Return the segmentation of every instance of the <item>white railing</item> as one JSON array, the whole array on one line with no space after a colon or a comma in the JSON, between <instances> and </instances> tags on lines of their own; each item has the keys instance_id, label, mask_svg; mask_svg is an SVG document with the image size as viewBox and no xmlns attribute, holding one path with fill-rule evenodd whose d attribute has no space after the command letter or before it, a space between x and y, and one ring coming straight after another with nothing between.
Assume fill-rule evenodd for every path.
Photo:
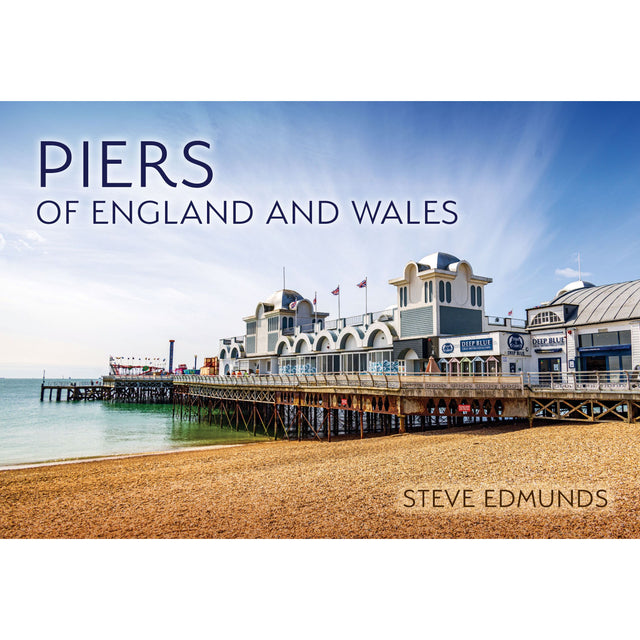
<instances>
[{"instance_id":1,"label":"white railing","mask_svg":"<svg viewBox=\"0 0 640 640\"><path fill-rule=\"evenodd\" d=\"M640 370L626 371L580 371L535 373L525 374L525 384L532 388L540 388L558 390L591 391L596 390L620 390L636 392L640 393Z\"/></svg>"},{"instance_id":2,"label":"white railing","mask_svg":"<svg viewBox=\"0 0 640 640\"><path fill-rule=\"evenodd\" d=\"M141 381L171 381L177 377L172 374L154 375L110 375L112 374L103 376L103 381L110 381L115 380L120 381L124 380Z\"/></svg>"},{"instance_id":3,"label":"white railing","mask_svg":"<svg viewBox=\"0 0 640 640\"><path fill-rule=\"evenodd\" d=\"M600 391L626 391L640 394L640 370L627 371L526 373L522 374L460 374L434 373L401 374L364 372L356 373L340 373L241 375L226 375L209 376L190 374L183 375L143 376L130 375L104 376L104 382L114 380L149 381L173 381L179 384L190 383L231 386L327 387L375 387L391 389L464 388L529 388L533 389L566 390L581 392Z\"/></svg>"},{"instance_id":4,"label":"white railing","mask_svg":"<svg viewBox=\"0 0 640 640\"><path fill-rule=\"evenodd\" d=\"M489 389L502 388L523 389L523 374L483 375L453 375L444 373L436 374L395 374L362 372L360 373L342 373L288 374L205 376L189 374L174 377L174 381L179 384L195 383L219 386L268 386L291 387L350 387L402 389L453 388L478 388Z\"/></svg>"}]
</instances>

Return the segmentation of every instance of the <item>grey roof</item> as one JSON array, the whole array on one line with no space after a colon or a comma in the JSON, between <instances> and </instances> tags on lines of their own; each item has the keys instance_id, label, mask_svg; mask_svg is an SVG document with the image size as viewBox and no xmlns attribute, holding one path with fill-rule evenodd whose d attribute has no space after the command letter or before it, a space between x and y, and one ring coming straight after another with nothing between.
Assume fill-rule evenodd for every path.
<instances>
[{"instance_id":1,"label":"grey roof","mask_svg":"<svg viewBox=\"0 0 640 640\"><path fill-rule=\"evenodd\" d=\"M280 290L271 295L264 303L265 307L270 306L272 311L273 310L289 309L289 304L295 300L304 300L304 297L294 290L290 290L284 289L285 290Z\"/></svg>"},{"instance_id":2,"label":"grey roof","mask_svg":"<svg viewBox=\"0 0 640 640\"><path fill-rule=\"evenodd\" d=\"M566 292L556 297L549 305L561 304L578 305L577 313L569 318L564 324L569 325L579 325L618 321L622 321L635 318L640 318L640 279L628 282L599 286L578 289Z\"/></svg>"},{"instance_id":3,"label":"grey roof","mask_svg":"<svg viewBox=\"0 0 640 640\"><path fill-rule=\"evenodd\" d=\"M426 256L419 260L418 264L428 269L432 269L447 270L451 264L460 262L459 258L447 253L437 252Z\"/></svg>"}]
</instances>

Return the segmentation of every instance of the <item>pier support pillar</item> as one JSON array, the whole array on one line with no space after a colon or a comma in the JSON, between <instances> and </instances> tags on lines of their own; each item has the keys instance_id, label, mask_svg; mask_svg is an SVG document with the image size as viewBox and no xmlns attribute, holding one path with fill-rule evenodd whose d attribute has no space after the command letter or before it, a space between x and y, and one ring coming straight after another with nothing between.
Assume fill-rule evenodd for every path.
<instances>
[{"instance_id":1,"label":"pier support pillar","mask_svg":"<svg viewBox=\"0 0 640 640\"><path fill-rule=\"evenodd\" d=\"M406 433L406 416L404 415L400 415L398 416L399 422L399 433L403 434Z\"/></svg>"}]
</instances>

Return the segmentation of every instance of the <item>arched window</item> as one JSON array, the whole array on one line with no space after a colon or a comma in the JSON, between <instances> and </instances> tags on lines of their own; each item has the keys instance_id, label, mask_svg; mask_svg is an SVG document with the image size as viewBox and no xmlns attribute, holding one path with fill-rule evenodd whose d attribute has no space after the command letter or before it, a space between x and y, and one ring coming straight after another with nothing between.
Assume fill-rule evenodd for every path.
<instances>
[{"instance_id":1,"label":"arched window","mask_svg":"<svg viewBox=\"0 0 640 640\"><path fill-rule=\"evenodd\" d=\"M424 284L424 301L425 303L429 302L428 293L428 284L426 281Z\"/></svg>"},{"instance_id":2,"label":"arched window","mask_svg":"<svg viewBox=\"0 0 640 640\"><path fill-rule=\"evenodd\" d=\"M429 302L432 302L433 300L433 282L431 281L429 281Z\"/></svg>"},{"instance_id":3,"label":"arched window","mask_svg":"<svg viewBox=\"0 0 640 640\"><path fill-rule=\"evenodd\" d=\"M531 326L561 322L561 319L556 313L547 311L536 314L538 315L534 316L531 322Z\"/></svg>"},{"instance_id":4,"label":"arched window","mask_svg":"<svg viewBox=\"0 0 640 640\"><path fill-rule=\"evenodd\" d=\"M477 295L476 297L478 306L482 306L482 289L479 285L477 288Z\"/></svg>"},{"instance_id":5,"label":"arched window","mask_svg":"<svg viewBox=\"0 0 640 640\"><path fill-rule=\"evenodd\" d=\"M288 320L288 326L289 328L293 328L293 324L294 320L293 317L289 317Z\"/></svg>"},{"instance_id":6,"label":"arched window","mask_svg":"<svg viewBox=\"0 0 640 640\"><path fill-rule=\"evenodd\" d=\"M475 306L476 304L476 287L473 285L471 285L470 290L470 294L471 306Z\"/></svg>"},{"instance_id":7,"label":"arched window","mask_svg":"<svg viewBox=\"0 0 640 640\"><path fill-rule=\"evenodd\" d=\"M444 281L440 281L439 284L439 298L440 302L444 302L445 300L445 290Z\"/></svg>"},{"instance_id":8,"label":"arched window","mask_svg":"<svg viewBox=\"0 0 640 640\"><path fill-rule=\"evenodd\" d=\"M450 303L451 301L451 284L452 283L448 282L446 284L446 299L447 303Z\"/></svg>"}]
</instances>

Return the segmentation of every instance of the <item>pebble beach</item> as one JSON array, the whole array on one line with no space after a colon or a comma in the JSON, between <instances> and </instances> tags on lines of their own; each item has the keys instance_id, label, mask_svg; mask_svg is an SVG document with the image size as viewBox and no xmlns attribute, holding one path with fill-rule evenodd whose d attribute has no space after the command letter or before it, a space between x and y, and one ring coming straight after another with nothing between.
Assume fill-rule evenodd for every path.
<instances>
[{"instance_id":1,"label":"pebble beach","mask_svg":"<svg viewBox=\"0 0 640 640\"><path fill-rule=\"evenodd\" d=\"M100 460L0 471L0 538L634 538L640 536L640 494L639 490L640 436L637 426L620 423L584 424L545 424L534 426L465 428L337 442L272 442ZM555 503L558 490L566 496L579 496L584 504ZM586 505L585 497L599 492L603 500ZM541 497L554 504L545 508L534 502ZM530 498L508 505L511 496ZM470 504L462 503L465 491Z\"/></svg>"}]
</instances>

